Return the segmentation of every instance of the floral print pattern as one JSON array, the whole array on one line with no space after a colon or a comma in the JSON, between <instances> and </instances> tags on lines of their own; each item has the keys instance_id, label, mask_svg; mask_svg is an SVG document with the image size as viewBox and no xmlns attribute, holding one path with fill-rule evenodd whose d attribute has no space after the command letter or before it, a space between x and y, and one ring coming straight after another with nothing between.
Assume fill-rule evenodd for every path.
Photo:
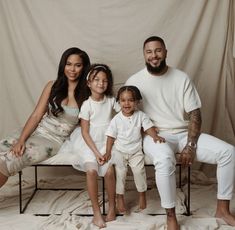
<instances>
[{"instance_id":1,"label":"floral print pattern","mask_svg":"<svg viewBox=\"0 0 235 230\"><path fill-rule=\"evenodd\" d=\"M62 144L74 129L77 125L78 121L78 116L73 116L65 112L57 117L50 114L44 117L33 134L30 136L26 142L26 148L23 155L20 157L15 156L10 153L10 149L17 140L19 136L19 132L7 138L0 141L0 167L0 171L7 176L16 174L17 172L21 170L25 167L45 160L55 155L58 151ZM2 170L5 166L8 171L7 173ZM1 165L4 164L4 167Z\"/></svg>"}]
</instances>

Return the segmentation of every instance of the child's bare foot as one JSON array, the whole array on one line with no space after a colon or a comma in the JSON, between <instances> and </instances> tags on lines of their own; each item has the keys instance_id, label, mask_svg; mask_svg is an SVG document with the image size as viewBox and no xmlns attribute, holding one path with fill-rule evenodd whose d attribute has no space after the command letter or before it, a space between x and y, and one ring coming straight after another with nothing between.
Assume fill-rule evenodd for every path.
<instances>
[{"instance_id":1,"label":"child's bare foot","mask_svg":"<svg viewBox=\"0 0 235 230\"><path fill-rule=\"evenodd\" d=\"M146 208L146 193L144 192L139 192L139 209L142 210Z\"/></svg>"},{"instance_id":2,"label":"child's bare foot","mask_svg":"<svg viewBox=\"0 0 235 230\"><path fill-rule=\"evenodd\" d=\"M116 215L115 208L109 208L108 214L106 216L105 221L108 222L112 221L116 219Z\"/></svg>"},{"instance_id":3,"label":"child's bare foot","mask_svg":"<svg viewBox=\"0 0 235 230\"><path fill-rule=\"evenodd\" d=\"M126 209L124 198L124 195L118 194L117 195L117 209L119 213L126 213L127 210Z\"/></svg>"},{"instance_id":4,"label":"child's bare foot","mask_svg":"<svg viewBox=\"0 0 235 230\"><path fill-rule=\"evenodd\" d=\"M100 228L105 228L106 226L106 224L101 214L100 213L98 214L94 214L94 216L92 222L93 224Z\"/></svg>"}]
</instances>

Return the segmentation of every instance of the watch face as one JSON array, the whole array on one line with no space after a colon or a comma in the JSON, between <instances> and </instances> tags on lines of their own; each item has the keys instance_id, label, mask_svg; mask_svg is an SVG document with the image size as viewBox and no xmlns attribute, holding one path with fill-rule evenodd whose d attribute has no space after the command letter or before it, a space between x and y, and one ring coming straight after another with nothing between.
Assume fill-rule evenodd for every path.
<instances>
[{"instance_id":1,"label":"watch face","mask_svg":"<svg viewBox=\"0 0 235 230\"><path fill-rule=\"evenodd\" d=\"M191 147L196 148L197 147L196 143L190 142L187 144Z\"/></svg>"}]
</instances>

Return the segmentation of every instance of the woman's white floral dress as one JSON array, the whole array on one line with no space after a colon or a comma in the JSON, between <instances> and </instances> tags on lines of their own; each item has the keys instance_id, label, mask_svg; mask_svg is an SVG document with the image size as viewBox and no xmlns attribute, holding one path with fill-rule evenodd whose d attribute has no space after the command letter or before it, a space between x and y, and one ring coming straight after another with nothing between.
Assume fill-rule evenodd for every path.
<instances>
[{"instance_id":1,"label":"woman's white floral dress","mask_svg":"<svg viewBox=\"0 0 235 230\"><path fill-rule=\"evenodd\" d=\"M11 154L9 150L12 146L17 140L20 134L19 130L9 137L0 141L0 170L4 175L8 176L13 175L27 166L43 161L57 154L58 151L65 140L69 137L70 133L74 130L78 123L78 119L79 111L77 108L73 108L65 106L63 106L64 112L56 117L50 112L45 116L43 118L36 129L26 142L26 148L24 153L21 157L17 157Z\"/></svg>"}]
</instances>

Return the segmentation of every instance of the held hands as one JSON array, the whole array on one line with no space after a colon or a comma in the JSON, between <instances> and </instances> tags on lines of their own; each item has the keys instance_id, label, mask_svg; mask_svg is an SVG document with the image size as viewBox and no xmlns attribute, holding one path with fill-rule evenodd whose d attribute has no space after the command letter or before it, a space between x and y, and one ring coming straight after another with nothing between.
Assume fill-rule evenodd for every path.
<instances>
[{"instance_id":1,"label":"held hands","mask_svg":"<svg viewBox=\"0 0 235 230\"><path fill-rule=\"evenodd\" d=\"M98 154L100 155L96 155L96 157L98 164L103 165L111 159L111 154L109 153L105 153L104 155Z\"/></svg>"},{"instance_id":2,"label":"held hands","mask_svg":"<svg viewBox=\"0 0 235 230\"><path fill-rule=\"evenodd\" d=\"M96 159L99 165L104 165L105 164L105 160L104 156L100 155L102 154L97 154L96 157Z\"/></svg>"},{"instance_id":3,"label":"held hands","mask_svg":"<svg viewBox=\"0 0 235 230\"><path fill-rule=\"evenodd\" d=\"M111 158L111 153L107 153L107 151L103 156L105 160L105 162L108 162Z\"/></svg>"},{"instance_id":4,"label":"held hands","mask_svg":"<svg viewBox=\"0 0 235 230\"><path fill-rule=\"evenodd\" d=\"M17 141L12 148L11 147L10 153L16 156L17 157L22 156L25 150L25 142L19 141Z\"/></svg>"},{"instance_id":5,"label":"held hands","mask_svg":"<svg viewBox=\"0 0 235 230\"><path fill-rule=\"evenodd\" d=\"M180 155L180 159L183 167L187 166L192 164L194 160L196 152L196 148L192 147L188 145L186 145Z\"/></svg>"}]
</instances>

